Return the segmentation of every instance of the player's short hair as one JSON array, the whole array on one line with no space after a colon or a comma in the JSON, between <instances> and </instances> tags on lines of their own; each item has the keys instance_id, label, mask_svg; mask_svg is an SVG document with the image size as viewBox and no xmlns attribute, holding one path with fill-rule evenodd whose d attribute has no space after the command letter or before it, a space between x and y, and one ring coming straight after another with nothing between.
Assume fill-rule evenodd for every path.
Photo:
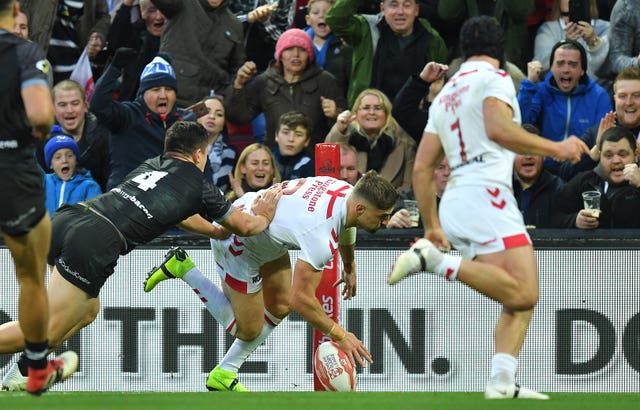
<instances>
[{"instance_id":1,"label":"player's short hair","mask_svg":"<svg viewBox=\"0 0 640 410\"><path fill-rule=\"evenodd\" d=\"M82 86L77 82L73 80L68 79L57 82L52 89L52 95L55 102L55 97L57 92L62 91L71 91L75 90L79 92L83 102L86 102L85 92Z\"/></svg>"},{"instance_id":2,"label":"player's short hair","mask_svg":"<svg viewBox=\"0 0 640 410\"><path fill-rule=\"evenodd\" d=\"M164 152L174 152L190 156L195 150L199 149L206 151L209 140L209 135L205 128L200 123L189 121L178 121L168 128L166 134L164 148Z\"/></svg>"},{"instance_id":3,"label":"player's short hair","mask_svg":"<svg viewBox=\"0 0 640 410\"><path fill-rule=\"evenodd\" d=\"M463 59L466 60L471 57L485 55L499 60L501 69L505 66L505 57L504 48L505 38L504 31L497 20L493 17L483 15L481 16L472 17L465 21L460 31L459 44Z\"/></svg>"},{"instance_id":4,"label":"player's short hair","mask_svg":"<svg viewBox=\"0 0 640 410\"><path fill-rule=\"evenodd\" d=\"M617 90L617 85L618 81L627 80L636 80L640 81L640 68L636 67L627 67L621 71L616 77L613 86L614 94Z\"/></svg>"},{"instance_id":5,"label":"player's short hair","mask_svg":"<svg viewBox=\"0 0 640 410\"><path fill-rule=\"evenodd\" d=\"M631 130L625 127L615 126L608 129L603 133L600 141L598 145L599 150L602 150L603 143L606 141L613 142L617 142L623 139L627 140L633 152L635 153L637 145L636 141L636 137Z\"/></svg>"},{"instance_id":6,"label":"player's short hair","mask_svg":"<svg viewBox=\"0 0 640 410\"><path fill-rule=\"evenodd\" d=\"M383 210L393 208L399 196L398 192L390 182L381 176L374 170L369 170L356 182L353 193L377 208Z\"/></svg>"},{"instance_id":7,"label":"player's short hair","mask_svg":"<svg viewBox=\"0 0 640 410\"><path fill-rule=\"evenodd\" d=\"M313 127L313 124L311 119L303 113L299 111L290 111L283 114L279 117L278 130L284 125L290 129L294 130L298 127L301 127L306 130L307 138L310 138Z\"/></svg>"}]
</instances>

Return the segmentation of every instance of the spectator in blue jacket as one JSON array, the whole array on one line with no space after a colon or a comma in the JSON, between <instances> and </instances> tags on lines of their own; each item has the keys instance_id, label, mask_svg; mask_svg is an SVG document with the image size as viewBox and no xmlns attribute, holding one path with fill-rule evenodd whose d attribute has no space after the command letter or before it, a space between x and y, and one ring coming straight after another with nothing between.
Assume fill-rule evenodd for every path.
<instances>
[{"instance_id":1,"label":"spectator in blue jacket","mask_svg":"<svg viewBox=\"0 0 640 410\"><path fill-rule=\"evenodd\" d=\"M94 113L100 122L111 131L109 142L111 171L107 184L107 190L117 186L135 168L145 160L162 154L166 131L171 125L180 120L191 121L196 120L193 112L175 107L177 84L175 73L170 63L170 57L165 54L159 54L146 66L140 77L140 85L135 101L118 102L113 99L113 94L119 90L118 78L122 72L122 68L136 55L132 49L120 48L96 85L90 105L90 111Z\"/></svg>"},{"instance_id":2,"label":"spectator in blue jacket","mask_svg":"<svg viewBox=\"0 0 640 410\"><path fill-rule=\"evenodd\" d=\"M63 203L72 204L96 196L102 193L100 186L93 180L89 171L77 167L77 159L81 156L78 146L71 136L60 134L51 138L44 147L46 166L54 172L44 175L45 192L46 196L45 202L50 218Z\"/></svg>"},{"instance_id":3,"label":"spectator in blue jacket","mask_svg":"<svg viewBox=\"0 0 640 410\"><path fill-rule=\"evenodd\" d=\"M527 79L522 81L518 99L521 111L522 123L530 123L539 128L543 136L554 141L561 141L572 135L581 136L591 126L595 124L608 112L612 109L610 98L606 90L594 82L587 74L587 55L583 46L572 40L564 40L555 44L552 50L550 60L550 71L543 80L539 82L542 69L540 62L533 61L528 64ZM559 164L548 157L545 161L545 167L554 173L558 172Z\"/></svg>"}]
</instances>

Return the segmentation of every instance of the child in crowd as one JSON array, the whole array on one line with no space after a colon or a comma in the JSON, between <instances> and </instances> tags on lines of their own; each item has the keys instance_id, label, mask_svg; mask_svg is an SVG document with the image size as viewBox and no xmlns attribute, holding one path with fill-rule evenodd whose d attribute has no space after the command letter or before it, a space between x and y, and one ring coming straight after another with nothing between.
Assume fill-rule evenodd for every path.
<instances>
[{"instance_id":1,"label":"child in crowd","mask_svg":"<svg viewBox=\"0 0 640 410\"><path fill-rule=\"evenodd\" d=\"M298 111L290 111L280 116L279 120L278 129L275 138L277 145L273 150L274 155L277 167L283 180L289 180L314 176L314 165L310 156L306 153L305 148L309 145L311 138L312 124L310 119L302 113Z\"/></svg>"},{"instance_id":2,"label":"child in crowd","mask_svg":"<svg viewBox=\"0 0 640 410\"><path fill-rule=\"evenodd\" d=\"M223 131L226 119L225 114L225 109L222 100L219 96L211 96L205 98L202 102L205 106L206 114L198 117L197 122L201 124L207 131L211 139L209 153L208 157L209 161L210 171L205 169L204 177L210 177L213 183L224 193L228 193L231 189L229 178L229 174L234 168L236 161L236 151L225 143Z\"/></svg>"},{"instance_id":3,"label":"child in crowd","mask_svg":"<svg viewBox=\"0 0 640 410\"><path fill-rule=\"evenodd\" d=\"M352 49L348 46L339 38L334 35L324 19L327 12L333 4L333 0L310 0L307 4L307 13L305 20L308 27L305 30L312 40L315 50L315 58L318 65L333 75L346 94L351 70Z\"/></svg>"},{"instance_id":4,"label":"child in crowd","mask_svg":"<svg viewBox=\"0 0 640 410\"><path fill-rule=\"evenodd\" d=\"M98 195L102 193L100 186L93 180L89 171L77 167L77 160L80 156L79 148L73 138L64 134L59 134L51 137L44 148L45 161L48 168L54 172L45 175L44 179L46 198L45 203L51 217L58 208L64 203L72 204Z\"/></svg>"}]
</instances>

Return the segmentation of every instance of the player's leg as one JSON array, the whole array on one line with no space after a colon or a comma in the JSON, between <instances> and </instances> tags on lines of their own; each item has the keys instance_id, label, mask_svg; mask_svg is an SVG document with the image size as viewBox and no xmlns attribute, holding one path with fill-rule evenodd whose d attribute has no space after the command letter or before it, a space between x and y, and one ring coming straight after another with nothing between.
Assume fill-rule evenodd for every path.
<instances>
[{"instance_id":1,"label":"player's leg","mask_svg":"<svg viewBox=\"0 0 640 410\"><path fill-rule=\"evenodd\" d=\"M245 263L237 258L231 258L229 263L225 262L225 249L213 247L217 264L218 273L222 279L223 290L210 280L195 264L184 250L180 248L171 248L167 253L163 262L158 266L151 269L144 284L144 289L147 293L154 289L156 285L165 280L178 278L187 283L212 315L225 329L230 334L242 339L251 340L259 334L261 327L260 315L251 317L257 301L262 305L262 296L246 292L247 283L229 276L225 271L243 272L249 269ZM229 277L228 282L238 285L236 290L224 281ZM241 313L242 317L238 322L236 315L236 308ZM231 302L230 297L238 299L235 305ZM250 310L247 315L240 311L246 308Z\"/></svg>"},{"instance_id":2,"label":"player's leg","mask_svg":"<svg viewBox=\"0 0 640 410\"><path fill-rule=\"evenodd\" d=\"M252 340L242 340L237 338L231 346L219 364L209 375L206 386L211 390L229 390L242 391L247 390L237 380L237 373L250 354L265 341L275 328L290 312L289 299L291 288L291 267L289 254L286 253L276 260L265 263L260 269L260 274L262 278L262 295L264 302L264 319L260 334ZM229 388L233 384L234 388Z\"/></svg>"},{"instance_id":3,"label":"player's leg","mask_svg":"<svg viewBox=\"0 0 640 410\"><path fill-rule=\"evenodd\" d=\"M64 279L54 267L48 287L49 303L49 313L50 317L48 331L49 349L53 350L79 330L92 322L99 311L99 299L91 297L85 292ZM54 366L56 376L54 380L48 381L43 381L43 389L47 388L53 383L65 380L78 368L78 356L72 352L65 352L50 363ZM26 387L25 382L26 370L28 363L27 357L22 355L17 364L3 381L3 387L10 390L22 390ZM15 321L4 325L0 329L0 341L4 342L14 338L9 342L15 345L22 338L19 323Z\"/></svg>"},{"instance_id":4,"label":"player's leg","mask_svg":"<svg viewBox=\"0 0 640 410\"><path fill-rule=\"evenodd\" d=\"M15 237L8 235L3 235L14 261L17 280L20 288L18 302L18 319L25 338L30 342L46 342L49 316L48 311L48 302L45 284L46 257L48 252L51 234L50 230L51 224L47 213L31 231L25 235ZM45 347L44 352L48 351L48 347Z\"/></svg>"}]
</instances>

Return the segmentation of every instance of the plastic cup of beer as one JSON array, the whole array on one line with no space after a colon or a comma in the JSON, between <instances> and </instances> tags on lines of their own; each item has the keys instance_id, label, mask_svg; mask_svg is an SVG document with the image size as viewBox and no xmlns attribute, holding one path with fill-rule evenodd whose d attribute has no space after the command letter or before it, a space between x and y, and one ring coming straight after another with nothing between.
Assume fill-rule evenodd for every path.
<instances>
[{"instance_id":1,"label":"plastic cup of beer","mask_svg":"<svg viewBox=\"0 0 640 410\"><path fill-rule=\"evenodd\" d=\"M582 193L584 209L591 210L594 217L598 218L600 213L600 204L601 192L594 190L592 191L586 191Z\"/></svg>"},{"instance_id":2,"label":"plastic cup of beer","mask_svg":"<svg viewBox=\"0 0 640 410\"><path fill-rule=\"evenodd\" d=\"M411 227L418 227L419 220L420 214L418 204L419 203L415 200L404 200L404 205L410 215Z\"/></svg>"}]
</instances>

